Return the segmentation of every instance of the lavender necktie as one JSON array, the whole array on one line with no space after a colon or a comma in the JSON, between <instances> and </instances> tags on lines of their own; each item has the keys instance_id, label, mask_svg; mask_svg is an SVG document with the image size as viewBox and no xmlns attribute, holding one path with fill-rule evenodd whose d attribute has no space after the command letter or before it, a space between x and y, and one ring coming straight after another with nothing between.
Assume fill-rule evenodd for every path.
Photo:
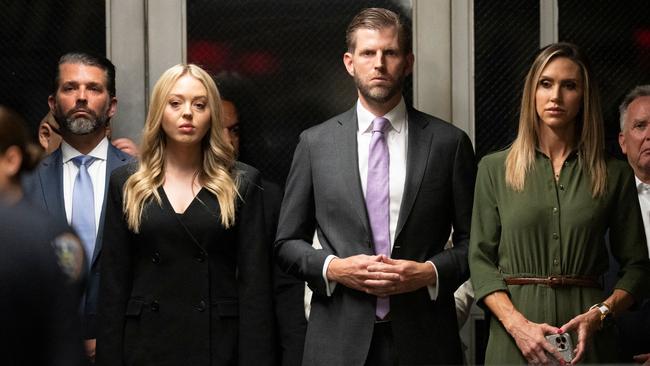
<instances>
[{"instance_id":1,"label":"lavender necktie","mask_svg":"<svg viewBox=\"0 0 650 366\"><path fill-rule=\"evenodd\" d=\"M372 134L369 151L367 183L366 192L366 205L372 232L375 251L376 255L383 254L390 257L391 250L390 246L389 227L389 152L385 136L385 132L390 125L389 121L385 118L381 117L376 117L372 123ZM389 297L377 297L376 315L379 319L383 319L389 312Z\"/></svg>"},{"instance_id":2,"label":"lavender necktie","mask_svg":"<svg viewBox=\"0 0 650 366\"><path fill-rule=\"evenodd\" d=\"M73 188L72 207L72 225L79 236L85 249L87 263L90 267L94 249L96 237L95 216L94 193L92 181L87 169L95 159L93 156L81 155L72 159L73 162L79 169Z\"/></svg>"}]
</instances>

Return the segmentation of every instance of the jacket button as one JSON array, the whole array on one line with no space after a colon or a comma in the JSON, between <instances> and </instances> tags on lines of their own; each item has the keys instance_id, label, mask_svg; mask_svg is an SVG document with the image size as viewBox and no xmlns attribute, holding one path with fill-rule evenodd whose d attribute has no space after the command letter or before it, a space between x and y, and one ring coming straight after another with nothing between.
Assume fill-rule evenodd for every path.
<instances>
[{"instance_id":1,"label":"jacket button","mask_svg":"<svg viewBox=\"0 0 650 366\"><path fill-rule=\"evenodd\" d=\"M199 310L197 311L202 312L206 310L206 305L205 301L201 300L196 306L196 310Z\"/></svg>"},{"instance_id":2,"label":"jacket button","mask_svg":"<svg viewBox=\"0 0 650 366\"><path fill-rule=\"evenodd\" d=\"M150 308L152 312L156 312L159 311L159 303L155 300L151 302Z\"/></svg>"},{"instance_id":3,"label":"jacket button","mask_svg":"<svg viewBox=\"0 0 650 366\"><path fill-rule=\"evenodd\" d=\"M205 301L201 300L196 306L196 310L200 311L201 312L205 311L206 305L205 306Z\"/></svg>"},{"instance_id":4,"label":"jacket button","mask_svg":"<svg viewBox=\"0 0 650 366\"><path fill-rule=\"evenodd\" d=\"M205 259L205 252L201 251L202 252L197 253L195 257L195 260L198 262L203 262Z\"/></svg>"},{"instance_id":5,"label":"jacket button","mask_svg":"<svg viewBox=\"0 0 650 366\"><path fill-rule=\"evenodd\" d=\"M152 263L157 264L160 262L160 254L157 252L155 252L152 257Z\"/></svg>"}]
</instances>

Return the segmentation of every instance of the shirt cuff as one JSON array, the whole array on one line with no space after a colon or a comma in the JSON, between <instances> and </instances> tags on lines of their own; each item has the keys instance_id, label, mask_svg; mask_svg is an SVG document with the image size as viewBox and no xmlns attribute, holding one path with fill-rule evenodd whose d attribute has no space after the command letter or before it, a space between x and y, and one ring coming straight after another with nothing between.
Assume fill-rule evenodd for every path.
<instances>
[{"instance_id":1,"label":"shirt cuff","mask_svg":"<svg viewBox=\"0 0 650 366\"><path fill-rule=\"evenodd\" d=\"M437 299L439 286L438 287L439 282L439 278L436 266L434 264L432 261L427 261L427 263L430 263L433 267L435 274L436 280L436 284L434 285L427 285L427 289L429 293L430 299L433 301Z\"/></svg>"},{"instance_id":2,"label":"shirt cuff","mask_svg":"<svg viewBox=\"0 0 650 366\"><path fill-rule=\"evenodd\" d=\"M327 270L330 263L333 259L338 258L334 255L328 255L325 260L323 267L322 274L322 276L325 282L326 294L329 298L331 296L335 288L337 283L334 281L329 281L327 277Z\"/></svg>"}]
</instances>

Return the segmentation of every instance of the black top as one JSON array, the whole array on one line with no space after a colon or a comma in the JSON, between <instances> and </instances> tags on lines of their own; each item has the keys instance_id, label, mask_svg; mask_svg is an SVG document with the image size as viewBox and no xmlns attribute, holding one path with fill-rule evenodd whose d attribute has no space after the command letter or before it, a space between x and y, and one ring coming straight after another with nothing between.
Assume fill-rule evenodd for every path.
<instances>
[{"instance_id":1,"label":"black top","mask_svg":"<svg viewBox=\"0 0 650 366\"><path fill-rule=\"evenodd\" d=\"M221 225L218 201L208 190L202 188L183 214L175 213L162 188L158 190L162 202L152 200L145 204L140 230L137 234L128 228L122 210L123 184L137 167L132 165L117 170L111 178L108 192L99 304L97 365L265 365L273 362L273 312L270 269L270 247L266 239L263 212L262 192L259 173L249 166L238 164L236 168L240 177L236 207L236 224L228 230Z\"/></svg>"}]
</instances>

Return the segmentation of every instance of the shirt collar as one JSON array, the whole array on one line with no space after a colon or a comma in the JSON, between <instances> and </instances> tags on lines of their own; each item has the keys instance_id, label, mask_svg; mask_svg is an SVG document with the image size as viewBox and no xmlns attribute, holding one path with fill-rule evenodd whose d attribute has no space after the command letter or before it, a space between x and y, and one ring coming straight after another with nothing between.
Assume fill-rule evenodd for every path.
<instances>
[{"instance_id":1,"label":"shirt collar","mask_svg":"<svg viewBox=\"0 0 650 366\"><path fill-rule=\"evenodd\" d=\"M397 133L401 133L403 127L406 122L407 111L406 110L406 106L403 98L401 98L399 103L390 111L383 116L390 121L391 126ZM356 109L358 122L358 131L365 133L370 132L372 121L377 117L365 108L360 101L357 101L357 105Z\"/></svg>"},{"instance_id":2,"label":"shirt collar","mask_svg":"<svg viewBox=\"0 0 650 366\"><path fill-rule=\"evenodd\" d=\"M571 150L571 151L567 156L565 161L567 162L575 159L578 157L579 149L575 148ZM547 159L551 159L539 148L538 144L537 146L536 144L535 151L538 156L546 158Z\"/></svg>"},{"instance_id":3,"label":"shirt collar","mask_svg":"<svg viewBox=\"0 0 650 366\"><path fill-rule=\"evenodd\" d=\"M645 183L635 176L635 180L637 189L637 191L639 194L644 193L650 193L650 184Z\"/></svg>"},{"instance_id":4,"label":"shirt collar","mask_svg":"<svg viewBox=\"0 0 650 366\"><path fill-rule=\"evenodd\" d=\"M109 143L108 139L105 136L99 143L88 155L100 160L106 160L107 158ZM83 155L77 150L65 141L62 141L61 147L63 163L67 163L72 159L78 156Z\"/></svg>"}]
</instances>

